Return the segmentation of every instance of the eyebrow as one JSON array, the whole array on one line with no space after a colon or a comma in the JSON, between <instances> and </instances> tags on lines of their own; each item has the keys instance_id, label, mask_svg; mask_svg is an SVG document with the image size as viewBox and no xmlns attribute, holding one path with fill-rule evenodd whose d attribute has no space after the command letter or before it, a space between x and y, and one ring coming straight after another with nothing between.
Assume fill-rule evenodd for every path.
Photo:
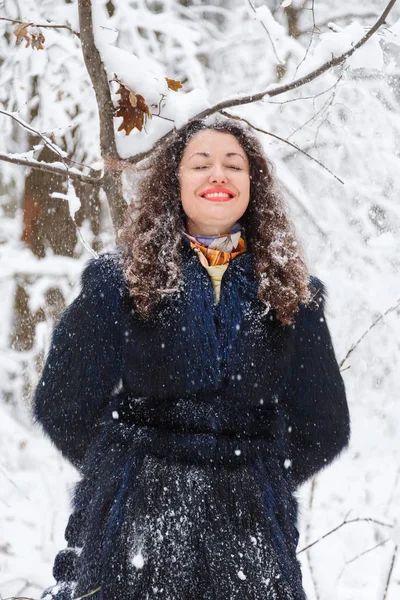
<instances>
[{"instance_id":1,"label":"eyebrow","mask_svg":"<svg viewBox=\"0 0 400 600\"><path fill-rule=\"evenodd\" d=\"M192 157L197 156L202 156L208 158L211 156L211 153L207 152L196 152L189 156L189 161ZM245 161L245 158L241 154L234 152L230 152L226 154L226 158L227 157L237 156L241 158Z\"/></svg>"}]
</instances>

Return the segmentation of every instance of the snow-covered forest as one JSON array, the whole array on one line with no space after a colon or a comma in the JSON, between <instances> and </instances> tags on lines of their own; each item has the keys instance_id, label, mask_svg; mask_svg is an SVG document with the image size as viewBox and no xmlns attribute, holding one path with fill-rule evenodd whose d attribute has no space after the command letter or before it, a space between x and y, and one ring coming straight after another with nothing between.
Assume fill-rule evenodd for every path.
<instances>
[{"instance_id":1,"label":"snow-covered forest","mask_svg":"<svg viewBox=\"0 0 400 600\"><path fill-rule=\"evenodd\" d=\"M0 597L39 597L43 588L51 584L53 555L64 546L63 534L69 511L70 490L79 476L32 423L30 404L57 315L77 294L82 267L92 255L114 246L124 207L134 200L139 161L163 135L200 113L223 113L243 120L255 128L269 158L274 162L277 176L306 251L311 271L327 285L329 323L347 390L352 422L352 444L335 464L298 490L301 518L300 557L308 600L395 600L400 597L400 374L400 2L384 0L362 0L346 3L335 0L78 0L0 0L0 295L2 300L0 341Z\"/></svg>"}]
</instances>

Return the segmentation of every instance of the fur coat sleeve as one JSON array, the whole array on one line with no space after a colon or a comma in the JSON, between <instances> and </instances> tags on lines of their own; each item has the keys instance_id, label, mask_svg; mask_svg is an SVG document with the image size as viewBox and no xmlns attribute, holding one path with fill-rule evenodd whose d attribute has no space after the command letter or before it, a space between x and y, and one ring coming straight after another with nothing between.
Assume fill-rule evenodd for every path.
<instances>
[{"instance_id":1,"label":"fur coat sleeve","mask_svg":"<svg viewBox=\"0 0 400 600\"><path fill-rule=\"evenodd\" d=\"M294 346L284 396L284 410L286 417L288 432L288 451L293 483L297 486L326 466L347 446L350 435L350 420L344 385L334 351L329 330L324 315L326 289L318 279L312 278L313 287L318 291L312 307L301 306L295 324Z\"/></svg>"},{"instance_id":2,"label":"fur coat sleeve","mask_svg":"<svg viewBox=\"0 0 400 600\"><path fill-rule=\"evenodd\" d=\"M45 367L34 396L34 416L63 455L79 468L86 451L95 436L102 410L120 381L122 370L121 344L119 339L121 332L118 322L118 311L120 296L117 286L110 285L110 279L115 278L115 259L110 255L104 255L98 259L91 260L83 273L81 294L66 308L54 330Z\"/></svg>"}]
</instances>

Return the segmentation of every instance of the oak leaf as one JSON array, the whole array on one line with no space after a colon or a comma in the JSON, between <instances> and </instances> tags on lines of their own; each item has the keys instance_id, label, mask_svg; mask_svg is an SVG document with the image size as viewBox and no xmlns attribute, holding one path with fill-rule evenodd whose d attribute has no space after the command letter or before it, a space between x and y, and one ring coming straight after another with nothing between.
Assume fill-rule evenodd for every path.
<instances>
[{"instance_id":1,"label":"oak leaf","mask_svg":"<svg viewBox=\"0 0 400 600\"><path fill-rule=\"evenodd\" d=\"M114 117L121 117L123 120L117 131L124 130L128 136L134 128L142 131L146 118L153 118L150 109L143 96L132 91L120 82L119 82L119 88L117 92L120 96L120 98L117 103L118 105L114 112Z\"/></svg>"},{"instance_id":2,"label":"oak leaf","mask_svg":"<svg viewBox=\"0 0 400 600\"><path fill-rule=\"evenodd\" d=\"M22 23L13 31L16 36L16 45L19 45L24 39L26 42L25 46L27 49L30 45L34 49L43 50L44 48L45 37L42 32L34 33L29 33L28 28L32 26L32 23Z\"/></svg>"},{"instance_id":3,"label":"oak leaf","mask_svg":"<svg viewBox=\"0 0 400 600\"><path fill-rule=\"evenodd\" d=\"M43 50L44 48L45 37L44 36L40 31L38 34L31 34L32 39L31 40L31 47L36 49L39 50Z\"/></svg>"},{"instance_id":4,"label":"oak leaf","mask_svg":"<svg viewBox=\"0 0 400 600\"><path fill-rule=\"evenodd\" d=\"M169 89L176 92L181 88L183 87L182 83L178 80L170 79L172 78L165 77L167 84Z\"/></svg>"},{"instance_id":5,"label":"oak leaf","mask_svg":"<svg viewBox=\"0 0 400 600\"><path fill-rule=\"evenodd\" d=\"M24 38L26 41L26 46L24 47L29 47L31 40L31 39L28 33L28 29L30 25L30 23L25 23L18 25L18 26L14 31L15 36L16 34L16 45L19 45L22 41Z\"/></svg>"}]
</instances>

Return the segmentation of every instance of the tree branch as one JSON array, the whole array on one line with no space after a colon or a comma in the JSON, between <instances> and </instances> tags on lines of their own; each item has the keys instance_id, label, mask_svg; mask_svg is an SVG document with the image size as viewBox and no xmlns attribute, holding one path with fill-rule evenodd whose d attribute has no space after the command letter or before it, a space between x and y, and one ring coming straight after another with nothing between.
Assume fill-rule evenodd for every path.
<instances>
[{"instance_id":1,"label":"tree branch","mask_svg":"<svg viewBox=\"0 0 400 600\"><path fill-rule=\"evenodd\" d=\"M397 554L398 548L397 544L394 549L388 574L385 586L384 593L382 600L386 600L390 585L392 575Z\"/></svg>"},{"instance_id":2,"label":"tree branch","mask_svg":"<svg viewBox=\"0 0 400 600\"><path fill-rule=\"evenodd\" d=\"M378 548L383 546L388 542L390 541L390 538L388 538L384 540L383 541L376 544L372 547L366 550L355 556L351 559L345 562L345 563L337 579L337 581L339 581L347 567L348 566L362 557Z\"/></svg>"},{"instance_id":3,"label":"tree branch","mask_svg":"<svg viewBox=\"0 0 400 600\"><path fill-rule=\"evenodd\" d=\"M277 51L273 41L271 35L263 21L261 21L261 24L265 31L268 37L274 53L278 64L283 66L284 62L280 58L277 53ZM257 18L257 11L252 1L253 0L247 0L247 4L248 4L250 8L256 16L255 18Z\"/></svg>"},{"instance_id":4,"label":"tree branch","mask_svg":"<svg viewBox=\"0 0 400 600\"><path fill-rule=\"evenodd\" d=\"M376 12L369 11L371 12L361 12L358 14L354 12L349 13L339 14L335 16L330 17L327 19L318 23L317 28L319 29L327 26L331 22L335 23L337 21L347 21L355 17L359 19L364 19L375 18L377 17Z\"/></svg>"},{"instance_id":5,"label":"tree branch","mask_svg":"<svg viewBox=\"0 0 400 600\"><path fill-rule=\"evenodd\" d=\"M222 101L194 116L191 120L204 118L227 108L248 104L261 100L267 96L271 98L285 93L298 88L314 80L330 69L339 65L352 56L357 49L364 45L385 22L386 18L395 4L397 0L390 0L381 16L366 34L355 44L351 48L341 55L330 60L308 74L287 84L282 85L253 94L240 97L236 97ZM126 160L135 163L139 162L147 157L152 153L153 149L150 149ZM158 140L158 144L168 140L173 134L170 132Z\"/></svg>"},{"instance_id":6,"label":"tree branch","mask_svg":"<svg viewBox=\"0 0 400 600\"><path fill-rule=\"evenodd\" d=\"M31 26L39 28L58 29L65 29L69 31L75 35L80 39L80 34L67 25L40 24L37 24L32 22L20 21L22 20L0 17L0 21L5 21L10 22L16 24L24 24L28 26Z\"/></svg>"},{"instance_id":7,"label":"tree branch","mask_svg":"<svg viewBox=\"0 0 400 600\"><path fill-rule=\"evenodd\" d=\"M386 315L395 310L400 306L400 298L395 305L389 308L376 319L372 323L369 327L361 336L350 348L345 356L339 364L340 369L342 367L350 355L357 347L368 333L377 325L379 321L383 319Z\"/></svg>"},{"instance_id":8,"label":"tree branch","mask_svg":"<svg viewBox=\"0 0 400 600\"><path fill-rule=\"evenodd\" d=\"M114 113L108 79L100 54L95 44L92 17L92 5L90 0L78 0L80 31L82 46L83 58L95 92L98 109L100 125L100 141L101 153L105 164L109 168L105 168L102 185L107 197L114 229L117 234L123 223L126 204L123 198L122 187L122 174L120 170L114 172L109 166L115 160L120 160L117 150L114 133L113 113Z\"/></svg>"},{"instance_id":9,"label":"tree branch","mask_svg":"<svg viewBox=\"0 0 400 600\"><path fill-rule=\"evenodd\" d=\"M246 119L232 114L222 110L221 113L229 118L242 121L246 123L250 127L259 132L272 137L287 144L303 154L315 162L320 166L327 171L336 179L341 183L344 184L344 181L337 176L328 168L322 163L295 144L291 142L287 139L281 137L273 133L259 128L252 124Z\"/></svg>"},{"instance_id":10,"label":"tree branch","mask_svg":"<svg viewBox=\"0 0 400 600\"><path fill-rule=\"evenodd\" d=\"M348 524L359 522L369 522L377 524L384 527L393 528L393 524L389 524L370 518L357 518L349 520L346 518L343 522L310 544L298 551L297 554L299 554L308 550L327 537L331 535L340 529L344 526Z\"/></svg>"},{"instance_id":11,"label":"tree branch","mask_svg":"<svg viewBox=\"0 0 400 600\"><path fill-rule=\"evenodd\" d=\"M60 175L94 185L99 185L103 180L103 175L92 176L88 176L73 168L72 169L62 165L62 163L48 163L41 161L37 161L33 159L28 159L24 158L20 155L12 155L0 153L0 160L7 162L32 168ZM96 171L94 172L98 174L102 172Z\"/></svg>"},{"instance_id":12,"label":"tree branch","mask_svg":"<svg viewBox=\"0 0 400 600\"><path fill-rule=\"evenodd\" d=\"M22 119L14 114L4 110L0 109L0 114L8 116L17 122L21 126L42 139L47 147L52 151L59 156L61 160L65 165L68 172L68 167L65 161L68 160L70 163L82 166L94 172L94 174L99 173L94 168L75 161L68 157L66 153L54 143L45 135L40 132L27 123Z\"/></svg>"}]
</instances>

